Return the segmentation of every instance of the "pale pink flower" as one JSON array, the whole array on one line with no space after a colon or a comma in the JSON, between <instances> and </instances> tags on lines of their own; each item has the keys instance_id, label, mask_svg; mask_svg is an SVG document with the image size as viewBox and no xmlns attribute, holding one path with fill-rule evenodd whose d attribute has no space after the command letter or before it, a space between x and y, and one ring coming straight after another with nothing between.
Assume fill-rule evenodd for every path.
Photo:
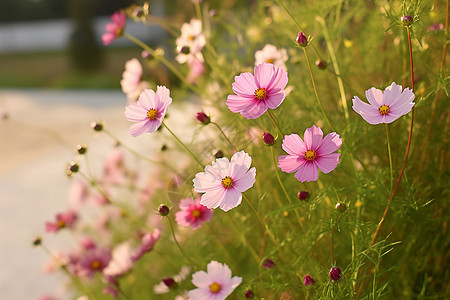
<instances>
[{"instance_id":1,"label":"pale pink flower","mask_svg":"<svg viewBox=\"0 0 450 300\"><path fill-rule=\"evenodd\" d=\"M264 62L267 63L271 63L273 64L275 68L282 68L285 70L287 70L285 63L288 59L287 51L283 48L278 50L275 46L270 44L266 44L262 50L259 50L255 52L255 66L256 66Z\"/></svg>"},{"instance_id":2,"label":"pale pink flower","mask_svg":"<svg viewBox=\"0 0 450 300\"><path fill-rule=\"evenodd\" d=\"M169 105L173 102L169 95L170 90L163 86L158 86L156 93L152 90L144 90L141 94L137 102L127 106L125 110L125 115L128 121L137 123L130 127L130 134L134 137L138 136L144 133L152 133L158 129L162 122Z\"/></svg>"},{"instance_id":3,"label":"pale pink flower","mask_svg":"<svg viewBox=\"0 0 450 300\"><path fill-rule=\"evenodd\" d=\"M169 292L171 288L174 288L180 283L186 279L190 272L190 268L187 266L183 266L178 274L177 274L172 277L167 277L161 280L161 282L153 287L153 290L155 294L164 294Z\"/></svg>"},{"instance_id":4,"label":"pale pink flower","mask_svg":"<svg viewBox=\"0 0 450 300\"><path fill-rule=\"evenodd\" d=\"M141 243L140 247L136 250L134 254L131 255L131 260L134 262L138 261L144 254L152 250L154 245L159 239L161 235L161 233L159 229L155 229L154 228L153 233L146 233L141 239Z\"/></svg>"},{"instance_id":5,"label":"pale pink flower","mask_svg":"<svg viewBox=\"0 0 450 300\"><path fill-rule=\"evenodd\" d=\"M204 193L201 198L200 204L204 205L209 208L217 208L219 205L222 210L227 211L239 205L242 200L242 193L251 188L255 184L256 169L254 167L249 170L251 163L251 157L242 150L234 154L229 162L227 157L217 159L212 164L205 167L205 172L197 173L193 180L194 186L194 190L199 193Z\"/></svg>"},{"instance_id":6,"label":"pale pink flower","mask_svg":"<svg viewBox=\"0 0 450 300\"><path fill-rule=\"evenodd\" d=\"M111 252L112 251L97 247L95 248L87 250L78 261L79 270L78 274L81 276L91 278L95 272L102 272L108 265L111 259Z\"/></svg>"},{"instance_id":7,"label":"pale pink flower","mask_svg":"<svg viewBox=\"0 0 450 300\"><path fill-rule=\"evenodd\" d=\"M249 72L243 73L235 77L235 81L232 85L233 92L237 95L228 95L226 103L230 110L235 113L239 113L244 117L248 119L254 119L260 117L268 109L275 109L282 103L285 98L285 94L284 89L288 81L287 72L280 68L275 68L273 64L263 63L254 68L254 75Z\"/></svg>"},{"instance_id":8,"label":"pale pink flower","mask_svg":"<svg viewBox=\"0 0 450 300\"><path fill-rule=\"evenodd\" d=\"M120 148L115 148L108 152L105 159L102 172L101 181L102 183L113 184L119 183L123 182L126 174L125 161L125 155L124 151Z\"/></svg>"},{"instance_id":9,"label":"pale pink flower","mask_svg":"<svg viewBox=\"0 0 450 300\"><path fill-rule=\"evenodd\" d=\"M189 226L193 229L196 229L202 226L203 222L207 222L211 220L213 213L213 209L209 209L205 206L200 203L200 197L194 200L191 198L186 198L181 200L179 206L181 210L175 214L175 218L178 225L183 226Z\"/></svg>"},{"instance_id":10,"label":"pale pink flower","mask_svg":"<svg viewBox=\"0 0 450 300\"><path fill-rule=\"evenodd\" d=\"M297 180L302 182L309 181L314 181L318 179L318 168L324 173L328 173L335 169L339 161L340 153L332 153L341 147L342 142L338 134L334 132L329 134L323 138L323 131L314 125L312 127L305 130L304 137L304 141L296 134L286 135L283 141L282 148L290 155L283 155L279 157L278 164L282 171L289 173L295 172L295 176Z\"/></svg>"},{"instance_id":11,"label":"pale pink flower","mask_svg":"<svg viewBox=\"0 0 450 300\"><path fill-rule=\"evenodd\" d=\"M125 70L122 75L122 79L120 83L123 91L127 96L128 103L134 103L137 99L142 91L146 89L150 88L150 84L147 82L142 80L143 73L143 69L141 65L137 59L134 58L126 62L125 66Z\"/></svg>"},{"instance_id":12,"label":"pale pink flower","mask_svg":"<svg viewBox=\"0 0 450 300\"><path fill-rule=\"evenodd\" d=\"M107 267L103 270L103 274L114 277L123 275L129 271L133 266L133 262L131 258L132 254L130 244L126 242L118 245L112 250L112 258Z\"/></svg>"},{"instance_id":13,"label":"pale pink flower","mask_svg":"<svg viewBox=\"0 0 450 300\"><path fill-rule=\"evenodd\" d=\"M105 46L111 44L116 38L121 36L123 35L123 31L126 23L126 15L123 13L119 12L115 12L111 17L112 23L110 23L106 24L106 31L107 32L102 35L102 39L103 43Z\"/></svg>"},{"instance_id":14,"label":"pale pink flower","mask_svg":"<svg viewBox=\"0 0 450 300\"><path fill-rule=\"evenodd\" d=\"M55 217L55 222L47 222L45 223L46 231L49 232L56 232L64 228L72 228L76 225L75 224L78 219L78 217L77 213L71 210L68 211L63 213L58 213Z\"/></svg>"},{"instance_id":15,"label":"pale pink flower","mask_svg":"<svg viewBox=\"0 0 450 300\"><path fill-rule=\"evenodd\" d=\"M189 67L189 72L186 78L186 80L187 82L192 84L196 83L197 79L205 72L205 68L203 62L200 61L195 59L188 63Z\"/></svg>"},{"instance_id":16,"label":"pale pink flower","mask_svg":"<svg viewBox=\"0 0 450 300\"><path fill-rule=\"evenodd\" d=\"M188 62L189 63L195 60L202 63L205 61L201 53L201 51L206 44L206 39L202 32L202 24L200 20L196 19L192 19L190 23L186 23L182 24L181 29L181 35L176 41L177 48L179 53L175 59L181 64Z\"/></svg>"},{"instance_id":17,"label":"pale pink flower","mask_svg":"<svg viewBox=\"0 0 450 300\"><path fill-rule=\"evenodd\" d=\"M70 186L68 199L69 197L69 202L74 209L78 209L79 208L81 204L86 203L89 198L89 190L86 181L82 180L74 180Z\"/></svg>"},{"instance_id":18,"label":"pale pink flower","mask_svg":"<svg viewBox=\"0 0 450 300\"><path fill-rule=\"evenodd\" d=\"M365 94L369 104L362 101L356 96L352 99L354 111L361 115L362 118L372 125L383 123L390 123L402 116L410 112L415 103L413 101L415 97L414 93L408 88L402 91L402 86L393 82L390 86L386 88L384 92L373 87L365 92Z\"/></svg>"},{"instance_id":19,"label":"pale pink flower","mask_svg":"<svg viewBox=\"0 0 450 300\"><path fill-rule=\"evenodd\" d=\"M242 282L242 278L237 276L232 277L231 271L227 265L212 260L207 266L207 272L203 271L198 271L192 275L192 282L197 288L188 292L189 298L193 300L222 300L232 293L237 286Z\"/></svg>"}]
</instances>

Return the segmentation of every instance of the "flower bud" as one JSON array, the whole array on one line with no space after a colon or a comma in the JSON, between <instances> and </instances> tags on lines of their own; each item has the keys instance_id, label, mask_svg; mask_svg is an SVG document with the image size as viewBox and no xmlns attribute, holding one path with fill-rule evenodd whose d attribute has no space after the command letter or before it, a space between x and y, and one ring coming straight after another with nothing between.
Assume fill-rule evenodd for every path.
<instances>
[{"instance_id":1,"label":"flower bud","mask_svg":"<svg viewBox=\"0 0 450 300\"><path fill-rule=\"evenodd\" d=\"M297 196L299 200L303 201L309 198L310 196L308 192L309 191L301 191L299 192L298 192Z\"/></svg>"},{"instance_id":2,"label":"flower bud","mask_svg":"<svg viewBox=\"0 0 450 300\"><path fill-rule=\"evenodd\" d=\"M270 146L274 145L275 139L271 134L267 132L263 132L262 139L265 144L265 145Z\"/></svg>"},{"instance_id":3,"label":"flower bud","mask_svg":"<svg viewBox=\"0 0 450 300\"><path fill-rule=\"evenodd\" d=\"M148 59L152 57L150 56L152 56L150 52L146 50L145 50L141 52L141 57L145 59Z\"/></svg>"},{"instance_id":4,"label":"flower bud","mask_svg":"<svg viewBox=\"0 0 450 300\"><path fill-rule=\"evenodd\" d=\"M275 265L275 263L270 259L265 259L262 265L266 268L269 269L273 268Z\"/></svg>"},{"instance_id":5,"label":"flower bud","mask_svg":"<svg viewBox=\"0 0 450 300\"><path fill-rule=\"evenodd\" d=\"M339 281L337 280L341 279L342 275L341 271L339 267L334 267L330 269L329 274L330 278L335 281Z\"/></svg>"},{"instance_id":6,"label":"flower bud","mask_svg":"<svg viewBox=\"0 0 450 300\"><path fill-rule=\"evenodd\" d=\"M184 54L189 54L190 52L190 47L188 46L183 46L178 48L179 52L179 53Z\"/></svg>"},{"instance_id":7,"label":"flower bud","mask_svg":"<svg viewBox=\"0 0 450 300\"><path fill-rule=\"evenodd\" d=\"M74 173L78 172L79 168L79 166L76 162L72 161L73 162L70 162L68 169L70 172Z\"/></svg>"},{"instance_id":8,"label":"flower bud","mask_svg":"<svg viewBox=\"0 0 450 300\"><path fill-rule=\"evenodd\" d=\"M162 279L162 281L168 288L172 288L175 287L176 283L174 279L170 277Z\"/></svg>"},{"instance_id":9,"label":"flower bud","mask_svg":"<svg viewBox=\"0 0 450 300\"><path fill-rule=\"evenodd\" d=\"M254 294L253 291L252 291L249 289L245 291L245 298L254 298Z\"/></svg>"},{"instance_id":10,"label":"flower bud","mask_svg":"<svg viewBox=\"0 0 450 300\"><path fill-rule=\"evenodd\" d=\"M161 151L163 152L168 150L168 146L165 144L164 143L161 147Z\"/></svg>"},{"instance_id":11,"label":"flower bud","mask_svg":"<svg viewBox=\"0 0 450 300\"><path fill-rule=\"evenodd\" d=\"M34 238L32 242L33 246L37 246L41 245L42 241L42 238L41 237L37 237L35 238Z\"/></svg>"},{"instance_id":12,"label":"flower bud","mask_svg":"<svg viewBox=\"0 0 450 300\"><path fill-rule=\"evenodd\" d=\"M340 203L337 203L335 207L338 211L342 213L346 211L347 207L344 203L338 202Z\"/></svg>"},{"instance_id":13,"label":"flower bud","mask_svg":"<svg viewBox=\"0 0 450 300\"><path fill-rule=\"evenodd\" d=\"M305 286L307 286L314 285L315 283L314 279L309 275L305 275L303 279L303 282Z\"/></svg>"},{"instance_id":14,"label":"flower bud","mask_svg":"<svg viewBox=\"0 0 450 300\"><path fill-rule=\"evenodd\" d=\"M299 32L298 37L297 35L296 41L298 44L298 45L302 47L306 47L308 44L308 39L306 35L302 32Z\"/></svg>"},{"instance_id":15,"label":"flower bud","mask_svg":"<svg viewBox=\"0 0 450 300\"><path fill-rule=\"evenodd\" d=\"M97 122L93 121L92 123L91 121L91 128L95 131L99 132L103 130L103 126L102 122Z\"/></svg>"},{"instance_id":16,"label":"flower bud","mask_svg":"<svg viewBox=\"0 0 450 300\"><path fill-rule=\"evenodd\" d=\"M210 122L210 117L208 116L203 112L198 112L196 116L196 119L205 125L209 124L211 121Z\"/></svg>"},{"instance_id":17,"label":"flower bud","mask_svg":"<svg viewBox=\"0 0 450 300\"><path fill-rule=\"evenodd\" d=\"M326 63L321 60L317 60L315 63L318 68L322 70L326 69L327 66Z\"/></svg>"},{"instance_id":18,"label":"flower bud","mask_svg":"<svg viewBox=\"0 0 450 300\"><path fill-rule=\"evenodd\" d=\"M159 214L162 216L167 216L169 214L170 210L168 206L164 204L161 204L158 209Z\"/></svg>"},{"instance_id":19,"label":"flower bud","mask_svg":"<svg viewBox=\"0 0 450 300\"><path fill-rule=\"evenodd\" d=\"M82 155L86 153L87 151L87 145L83 144L79 144L81 145L77 145L77 150L78 154Z\"/></svg>"},{"instance_id":20,"label":"flower bud","mask_svg":"<svg viewBox=\"0 0 450 300\"><path fill-rule=\"evenodd\" d=\"M217 158L223 158L224 156L224 155L223 151L219 150L218 150L214 152L214 157Z\"/></svg>"},{"instance_id":21,"label":"flower bud","mask_svg":"<svg viewBox=\"0 0 450 300\"><path fill-rule=\"evenodd\" d=\"M412 16L410 15L406 15L402 17L401 16L401 21L404 26L410 26L413 22L414 20Z\"/></svg>"}]
</instances>

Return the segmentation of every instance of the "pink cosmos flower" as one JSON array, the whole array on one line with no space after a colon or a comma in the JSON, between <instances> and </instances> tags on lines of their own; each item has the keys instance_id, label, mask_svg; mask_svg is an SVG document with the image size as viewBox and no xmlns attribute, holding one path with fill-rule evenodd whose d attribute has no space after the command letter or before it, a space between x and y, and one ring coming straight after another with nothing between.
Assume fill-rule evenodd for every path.
<instances>
[{"instance_id":1,"label":"pink cosmos flower","mask_svg":"<svg viewBox=\"0 0 450 300\"><path fill-rule=\"evenodd\" d=\"M209 208L217 208L219 205L222 210L227 211L239 205L242 200L242 193L252 187L255 182L256 171L255 166L249 170L251 163L251 157L242 150L234 154L229 162L227 157L217 159L212 164L205 167L205 172L197 173L193 180L195 192L204 193L201 198L200 204L204 205Z\"/></svg>"},{"instance_id":2,"label":"pink cosmos flower","mask_svg":"<svg viewBox=\"0 0 450 300\"><path fill-rule=\"evenodd\" d=\"M141 245L131 257L131 260L134 262L138 261L144 254L152 250L154 245L159 239L161 235L161 233L159 229L154 229L153 233L148 233L143 236L141 240Z\"/></svg>"},{"instance_id":3,"label":"pink cosmos flower","mask_svg":"<svg viewBox=\"0 0 450 300\"><path fill-rule=\"evenodd\" d=\"M314 181L318 179L318 169L325 173L328 173L335 169L339 161L340 153L334 153L341 146L342 142L338 134L334 132L329 134L323 138L323 133L321 129L313 125L313 126L305 130L304 137L304 141L296 134L286 135L283 141L282 148L290 155L283 155L279 157L278 164L282 171L289 173L295 172L295 176L297 180L302 182L309 181Z\"/></svg>"},{"instance_id":4,"label":"pink cosmos flower","mask_svg":"<svg viewBox=\"0 0 450 300\"><path fill-rule=\"evenodd\" d=\"M102 172L101 181L102 183L111 184L122 183L124 180L126 175L125 160L125 155L124 151L120 148L115 148L108 152L105 159Z\"/></svg>"},{"instance_id":5,"label":"pink cosmos flower","mask_svg":"<svg viewBox=\"0 0 450 300\"><path fill-rule=\"evenodd\" d=\"M128 121L137 123L130 127L130 134L134 137L138 136L144 133L151 133L157 130L163 121L168 106L172 103L172 98L169 97L170 90L163 86L158 86L156 93L152 90L147 89L142 92L137 103L134 103L127 106L125 110L125 115Z\"/></svg>"},{"instance_id":6,"label":"pink cosmos flower","mask_svg":"<svg viewBox=\"0 0 450 300\"><path fill-rule=\"evenodd\" d=\"M352 99L354 111L361 115L362 118L372 125L383 123L390 123L402 116L410 112L415 103L413 101L415 97L414 93L408 88L402 91L402 86L393 82L390 86L386 88L384 92L373 87L365 92L369 104L362 101L356 96Z\"/></svg>"},{"instance_id":7,"label":"pink cosmos flower","mask_svg":"<svg viewBox=\"0 0 450 300\"><path fill-rule=\"evenodd\" d=\"M113 277L124 275L126 273L132 268L134 263L131 258L131 248L129 243L125 242L113 248L112 254L112 258L107 267L103 270L103 274Z\"/></svg>"},{"instance_id":8,"label":"pink cosmos flower","mask_svg":"<svg viewBox=\"0 0 450 300\"><path fill-rule=\"evenodd\" d=\"M46 222L45 227L46 225L46 231L49 232L56 232L64 228L72 228L76 225L75 224L78 219L78 217L77 213L71 210L66 212L57 214L55 218L55 222Z\"/></svg>"},{"instance_id":9,"label":"pink cosmos flower","mask_svg":"<svg viewBox=\"0 0 450 300\"><path fill-rule=\"evenodd\" d=\"M150 85L147 81L142 81L143 71L142 66L136 58L134 58L126 62L125 66L125 70L122 75L122 79L120 83L123 91L127 96L128 103L134 103L137 99L140 94L144 89L150 89Z\"/></svg>"},{"instance_id":10,"label":"pink cosmos flower","mask_svg":"<svg viewBox=\"0 0 450 300\"><path fill-rule=\"evenodd\" d=\"M226 103L230 110L235 113L239 112L244 117L248 119L254 119L260 117L268 108L273 109L277 108L283 101L285 97L284 89L288 81L287 72L280 68L275 68L273 64L267 63L262 63L254 68L254 76L249 72L243 73L235 77L235 81L232 85L233 92L237 95L229 95L227 99Z\"/></svg>"},{"instance_id":11,"label":"pink cosmos flower","mask_svg":"<svg viewBox=\"0 0 450 300\"><path fill-rule=\"evenodd\" d=\"M200 227L203 223L211 220L213 213L213 209L209 209L205 206L200 203L200 197L196 199L188 198L182 199L179 206L181 210L175 214L175 218L177 223L181 226L191 226L192 229L196 229Z\"/></svg>"},{"instance_id":12,"label":"pink cosmos flower","mask_svg":"<svg viewBox=\"0 0 450 300\"><path fill-rule=\"evenodd\" d=\"M111 259L111 252L112 251L97 247L92 249L88 249L78 261L79 271L79 275L85 277L91 278L95 272L102 272L108 265Z\"/></svg>"},{"instance_id":13,"label":"pink cosmos flower","mask_svg":"<svg viewBox=\"0 0 450 300\"><path fill-rule=\"evenodd\" d=\"M264 62L273 64L275 68L282 68L285 70L287 70L285 63L288 59L287 51L284 48L279 50L273 45L269 44L266 44L262 50L259 50L255 52L255 66L256 66Z\"/></svg>"},{"instance_id":14,"label":"pink cosmos flower","mask_svg":"<svg viewBox=\"0 0 450 300\"><path fill-rule=\"evenodd\" d=\"M227 265L212 260L207 266L207 272L203 271L198 271L192 275L192 282L197 288L188 292L189 298L193 300L222 300L232 293L237 286L242 282L242 278L237 276L231 277L232 275L231 271Z\"/></svg>"},{"instance_id":15,"label":"pink cosmos flower","mask_svg":"<svg viewBox=\"0 0 450 300\"><path fill-rule=\"evenodd\" d=\"M189 63L195 60L202 63L205 61L201 53L201 51L206 44L206 39L202 32L202 24L200 20L196 19L192 19L189 23L184 23L181 28L181 36L176 40L176 44L178 49L179 54L177 55L176 60L181 64L188 62Z\"/></svg>"},{"instance_id":16,"label":"pink cosmos flower","mask_svg":"<svg viewBox=\"0 0 450 300\"><path fill-rule=\"evenodd\" d=\"M102 39L103 43L105 46L110 44L118 37L122 36L126 21L126 15L123 13L119 12L115 12L111 17L112 23L110 23L106 24L106 31L107 32L102 35Z\"/></svg>"}]
</instances>

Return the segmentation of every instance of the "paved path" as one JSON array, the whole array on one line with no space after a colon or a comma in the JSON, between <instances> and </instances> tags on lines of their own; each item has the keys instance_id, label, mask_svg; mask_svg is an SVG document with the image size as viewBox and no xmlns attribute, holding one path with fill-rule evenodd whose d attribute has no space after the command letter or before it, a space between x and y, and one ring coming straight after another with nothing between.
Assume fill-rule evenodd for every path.
<instances>
[{"instance_id":1,"label":"paved path","mask_svg":"<svg viewBox=\"0 0 450 300\"><path fill-rule=\"evenodd\" d=\"M44 294L56 295L60 296L64 294L60 284L61 280L59 275L43 275L41 269L48 256L40 249L32 248L31 243L34 236L44 233L44 222L54 218L55 213L64 211L68 208L67 198L70 181L63 173L68 162L75 158L75 146L79 143L87 143L90 148L90 156L94 162L98 159L99 165L104 155L111 147L112 141L104 135L94 136L89 125L92 120L104 120L110 130L126 143L138 147L150 142L149 138L133 139L128 134L129 123L124 117L123 113L126 97L120 92L82 91L0 90L0 112L7 110L11 117L10 121L0 122L0 267L0 299L22 300L37 299ZM171 109L171 120L178 120L184 130L193 122L189 115L194 115L196 105L189 105L188 109ZM51 248L56 249L73 245L73 237L62 232L57 236L45 233L45 242Z\"/></svg>"}]
</instances>

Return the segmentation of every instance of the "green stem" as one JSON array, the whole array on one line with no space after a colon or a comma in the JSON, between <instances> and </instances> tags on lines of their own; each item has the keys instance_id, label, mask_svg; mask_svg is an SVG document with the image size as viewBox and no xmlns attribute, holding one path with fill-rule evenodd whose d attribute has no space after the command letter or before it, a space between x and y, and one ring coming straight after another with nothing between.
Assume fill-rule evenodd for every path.
<instances>
[{"instance_id":1,"label":"green stem","mask_svg":"<svg viewBox=\"0 0 450 300\"><path fill-rule=\"evenodd\" d=\"M197 266L197 264L187 255L186 254L178 242L176 238L173 226L171 221L169 217L166 217L170 226L171 232L174 240L178 248L182 254L192 265Z\"/></svg>"},{"instance_id":2,"label":"green stem","mask_svg":"<svg viewBox=\"0 0 450 300\"><path fill-rule=\"evenodd\" d=\"M255 260L255 261L258 265L260 262L260 258L256 252L253 248L247 241L244 234L244 231L241 229L239 227L231 217L229 213L225 214L229 219L235 228L237 232L240 236L243 244L250 252Z\"/></svg>"},{"instance_id":3,"label":"green stem","mask_svg":"<svg viewBox=\"0 0 450 300\"><path fill-rule=\"evenodd\" d=\"M275 1L290 17L294 22L295 23L298 30L300 32L302 31L300 26L294 17L284 4L282 4L279 0L275 0Z\"/></svg>"},{"instance_id":4,"label":"green stem","mask_svg":"<svg viewBox=\"0 0 450 300\"><path fill-rule=\"evenodd\" d=\"M202 17L201 12L199 1L194 1L194 4L197 17L200 21L202 21Z\"/></svg>"},{"instance_id":5,"label":"green stem","mask_svg":"<svg viewBox=\"0 0 450 300\"><path fill-rule=\"evenodd\" d=\"M232 143L223 131L220 126L216 123L211 121L210 123L216 126L221 133L224 137L228 143L237 153L238 150L237 149Z\"/></svg>"},{"instance_id":6,"label":"green stem","mask_svg":"<svg viewBox=\"0 0 450 300\"><path fill-rule=\"evenodd\" d=\"M193 91L198 94L200 95L201 91L196 87L190 83L186 80L185 76L182 75L175 66L168 61L165 57L161 55L157 55L155 51L143 42L135 37L127 33L124 33L124 36L137 45L151 53L152 56L156 59L160 61L179 79L188 87Z\"/></svg>"},{"instance_id":7,"label":"green stem","mask_svg":"<svg viewBox=\"0 0 450 300\"><path fill-rule=\"evenodd\" d=\"M267 112L273 123L276 127L279 133L280 133L280 137L283 138L284 135L283 134L279 126L274 117L270 111L271 110L267 110Z\"/></svg>"},{"instance_id":8,"label":"green stem","mask_svg":"<svg viewBox=\"0 0 450 300\"><path fill-rule=\"evenodd\" d=\"M261 217L256 209L248 197L244 194L242 194L244 198L250 206L257 217L261 225L267 233L272 242L278 247L279 247L279 245L275 239L274 235L273 234L266 223Z\"/></svg>"},{"instance_id":9,"label":"green stem","mask_svg":"<svg viewBox=\"0 0 450 300\"><path fill-rule=\"evenodd\" d=\"M323 115L332 131L335 131L328 118L324 110L323 105L322 105L318 94L317 89L312 71L308 56L306 49L306 47L302 47L308 67L312 83L316 99L318 103Z\"/></svg>"},{"instance_id":10,"label":"green stem","mask_svg":"<svg viewBox=\"0 0 450 300\"><path fill-rule=\"evenodd\" d=\"M288 202L292 205L293 202L289 196L283 183L279 175L277 162L274 150L273 151L273 147L270 147L271 149L273 160L276 176L279 183ZM296 215L298 222L301 228L303 229L303 227L298 211L295 209L294 211Z\"/></svg>"},{"instance_id":11,"label":"green stem","mask_svg":"<svg viewBox=\"0 0 450 300\"><path fill-rule=\"evenodd\" d=\"M170 130L164 122L162 122L163 125L171 134L183 147L191 156L200 166L203 170L204 166L203 163L198 159L184 143Z\"/></svg>"},{"instance_id":12,"label":"green stem","mask_svg":"<svg viewBox=\"0 0 450 300\"><path fill-rule=\"evenodd\" d=\"M387 123L385 124L386 132L387 146L389 162L390 170L390 192L392 192L393 184L393 167L392 160L390 143L389 132L389 127Z\"/></svg>"}]
</instances>

